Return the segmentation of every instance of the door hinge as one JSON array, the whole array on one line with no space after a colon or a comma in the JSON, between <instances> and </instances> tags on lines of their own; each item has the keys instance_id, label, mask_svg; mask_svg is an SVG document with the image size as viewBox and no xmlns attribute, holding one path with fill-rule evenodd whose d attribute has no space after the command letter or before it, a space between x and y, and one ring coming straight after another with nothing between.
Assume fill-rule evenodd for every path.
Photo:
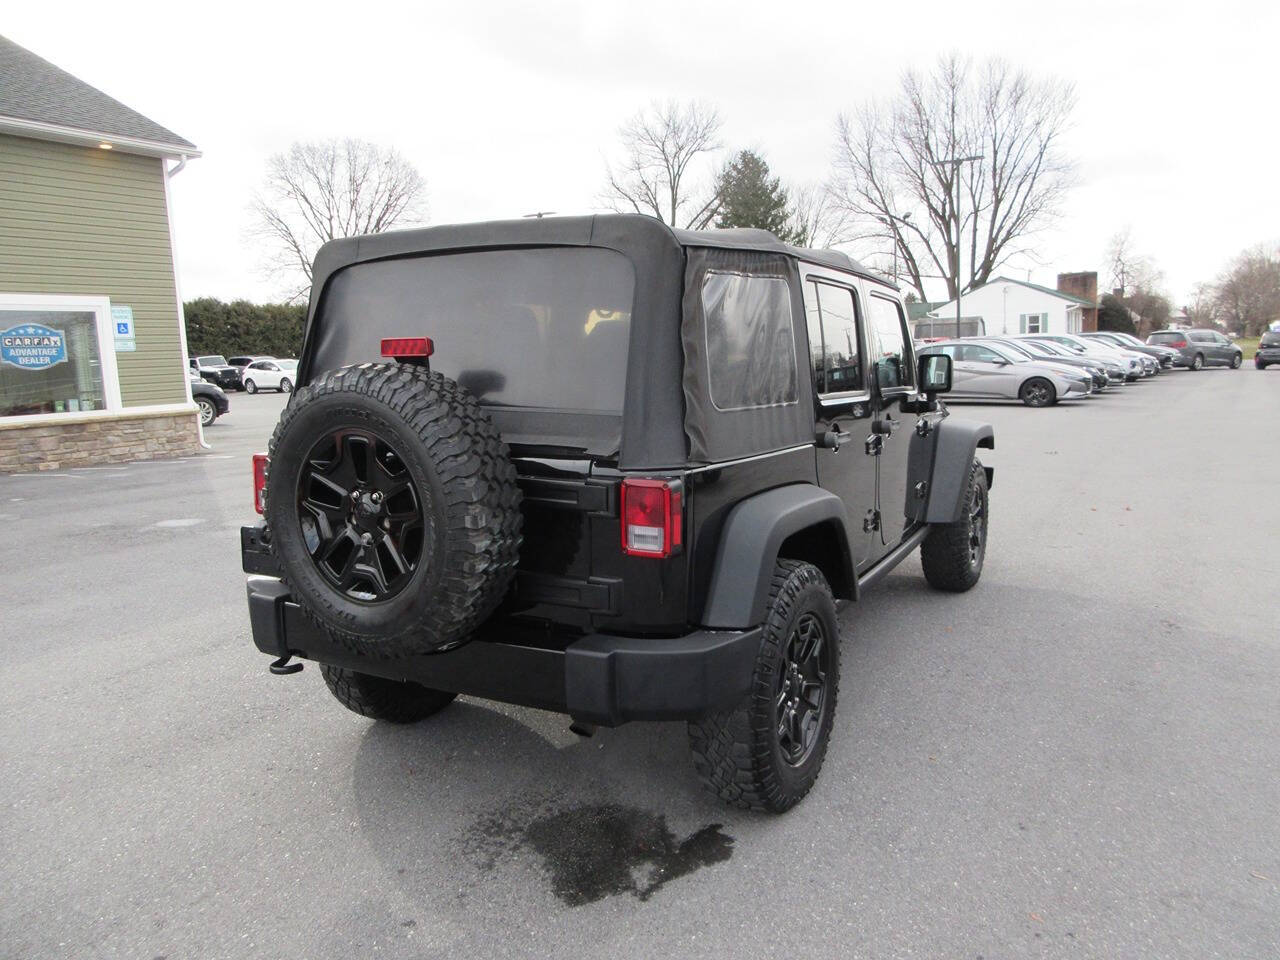
<instances>
[{"instance_id":1,"label":"door hinge","mask_svg":"<svg viewBox=\"0 0 1280 960\"><path fill-rule=\"evenodd\" d=\"M883 436L879 434L872 434L866 438L864 447L866 454L870 456L879 456L883 448Z\"/></svg>"},{"instance_id":2,"label":"door hinge","mask_svg":"<svg viewBox=\"0 0 1280 960\"><path fill-rule=\"evenodd\" d=\"M927 494L929 485L927 481L919 481L914 486L914 492L915 498L921 500L925 499Z\"/></svg>"},{"instance_id":3,"label":"door hinge","mask_svg":"<svg viewBox=\"0 0 1280 960\"><path fill-rule=\"evenodd\" d=\"M922 417L917 420L915 427L915 431L918 436L922 438L927 438L932 428L931 422Z\"/></svg>"},{"instance_id":4,"label":"door hinge","mask_svg":"<svg viewBox=\"0 0 1280 960\"><path fill-rule=\"evenodd\" d=\"M880 512L877 510L869 509L863 523L863 532L870 533L880 529Z\"/></svg>"}]
</instances>

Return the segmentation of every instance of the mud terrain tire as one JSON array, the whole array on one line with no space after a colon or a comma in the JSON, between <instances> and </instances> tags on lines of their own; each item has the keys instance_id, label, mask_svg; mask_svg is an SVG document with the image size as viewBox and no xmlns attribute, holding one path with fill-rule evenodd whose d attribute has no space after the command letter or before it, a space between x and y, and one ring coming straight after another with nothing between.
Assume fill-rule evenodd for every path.
<instances>
[{"instance_id":1,"label":"mud terrain tire","mask_svg":"<svg viewBox=\"0 0 1280 960\"><path fill-rule=\"evenodd\" d=\"M272 437L265 512L272 548L294 597L307 616L343 646L361 656L390 659L435 652L461 645L492 612L510 588L521 546L520 494L507 448L494 424L472 396L451 379L412 365L364 364L335 370L294 391Z\"/></svg>"}]
</instances>

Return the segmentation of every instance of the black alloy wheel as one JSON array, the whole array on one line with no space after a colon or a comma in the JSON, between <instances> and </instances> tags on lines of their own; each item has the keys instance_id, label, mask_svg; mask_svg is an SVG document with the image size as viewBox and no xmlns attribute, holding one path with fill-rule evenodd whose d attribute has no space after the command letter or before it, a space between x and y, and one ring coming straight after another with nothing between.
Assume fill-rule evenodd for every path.
<instances>
[{"instance_id":1,"label":"black alloy wheel","mask_svg":"<svg viewBox=\"0 0 1280 960\"><path fill-rule=\"evenodd\" d=\"M986 511L987 499L983 490L970 498L968 513L968 529L969 561L971 568L980 568L983 560L987 528Z\"/></svg>"},{"instance_id":2,"label":"black alloy wheel","mask_svg":"<svg viewBox=\"0 0 1280 960\"><path fill-rule=\"evenodd\" d=\"M789 636L775 690L775 709L779 746L785 761L794 768L809 760L819 739L825 705L826 677L829 664L828 640L821 620L812 613L806 613L799 618Z\"/></svg>"},{"instance_id":3,"label":"black alloy wheel","mask_svg":"<svg viewBox=\"0 0 1280 960\"><path fill-rule=\"evenodd\" d=\"M318 570L328 582L352 600L368 603L384 602L399 593L411 579L423 555L424 529L422 497L398 453L373 431L341 429L322 437L311 449L298 479L297 509L305 543Z\"/></svg>"}]
</instances>

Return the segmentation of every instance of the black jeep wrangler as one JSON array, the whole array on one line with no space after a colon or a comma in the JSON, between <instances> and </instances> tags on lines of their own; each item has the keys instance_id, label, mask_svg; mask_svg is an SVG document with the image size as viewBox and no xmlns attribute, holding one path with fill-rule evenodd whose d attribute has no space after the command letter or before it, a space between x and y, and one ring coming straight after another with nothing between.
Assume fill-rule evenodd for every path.
<instances>
[{"instance_id":1,"label":"black jeep wrangler","mask_svg":"<svg viewBox=\"0 0 1280 960\"><path fill-rule=\"evenodd\" d=\"M855 600L919 546L927 581L943 590L967 590L978 581L985 555L991 473L974 456L994 443L990 426L953 420L933 396L951 385L946 356L915 358L897 292L883 278L836 252L799 249L757 230L680 231L640 216L611 215L448 226L333 241L318 253L298 382L271 440L269 457L255 457L256 503L266 522L241 531L253 638L277 674L300 670L294 657L316 660L331 691L347 708L370 718L405 723L433 715L460 693L567 713L579 733L632 720L686 720L697 774L723 800L747 808L782 812L801 800L818 776L832 728L840 677L836 599Z\"/></svg>"}]
</instances>

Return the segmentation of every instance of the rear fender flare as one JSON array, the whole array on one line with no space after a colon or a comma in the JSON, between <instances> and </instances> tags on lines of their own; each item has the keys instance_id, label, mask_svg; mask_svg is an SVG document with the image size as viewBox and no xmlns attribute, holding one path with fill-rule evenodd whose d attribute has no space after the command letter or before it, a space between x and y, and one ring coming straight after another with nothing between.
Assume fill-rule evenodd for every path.
<instances>
[{"instance_id":1,"label":"rear fender flare","mask_svg":"<svg viewBox=\"0 0 1280 960\"><path fill-rule=\"evenodd\" d=\"M739 503L729 512L722 530L704 614L704 626L715 629L748 629L765 620L771 578L781 545L791 535L814 526L829 525L836 531L845 584L831 584L836 595L852 596L856 582L849 545L847 512L841 499L829 491L810 484L793 484L760 493Z\"/></svg>"}]
</instances>

